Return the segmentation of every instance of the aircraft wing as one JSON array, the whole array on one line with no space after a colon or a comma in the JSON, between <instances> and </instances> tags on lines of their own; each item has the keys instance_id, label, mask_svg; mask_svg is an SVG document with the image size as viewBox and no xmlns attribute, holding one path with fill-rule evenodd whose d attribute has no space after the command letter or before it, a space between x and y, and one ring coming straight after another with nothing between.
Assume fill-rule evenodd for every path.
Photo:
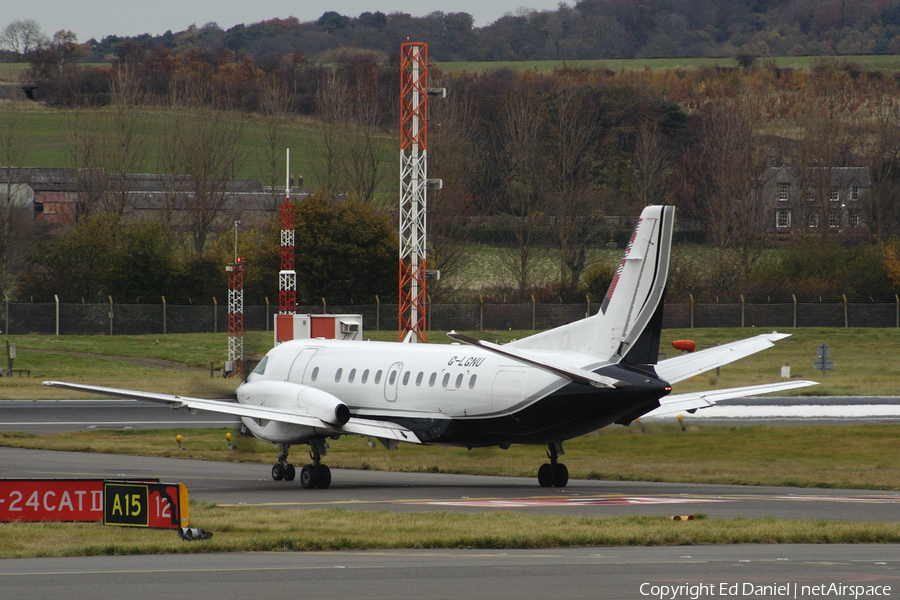
<instances>
[{"instance_id":1,"label":"aircraft wing","mask_svg":"<svg viewBox=\"0 0 900 600\"><path fill-rule=\"evenodd\" d=\"M352 418L342 426L329 423L310 415L282 409L238 403L225 400L204 399L115 388L55 381L46 381L42 384L49 387L166 404L174 409L186 408L193 413L198 410L202 410L256 419L277 421L323 429L331 432L381 438L419 444L422 443L412 431L395 423L357 418Z\"/></svg>"},{"instance_id":2,"label":"aircraft wing","mask_svg":"<svg viewBox=\"0 0 900 600\"><path fill-rule=\"evenodd\" d=\"M813 381L800 380L758 385L680 394L672 394L660 399L660 407L643 416L659 416L679 412L691 412L714 405L718 402L726 399L741 398L761 394L785 391L819 384Z\"/></svg>"},{"instance_id":3,"label":"aircraft wing","mask_svg":"<svg viewBox=\"0 0 900 600\"><path fill-rule=\"evenodd\" d=\"M764 334L695 352L678 356L659 362L655 368L657 375L662 379L673 384L710 370L744 358L773 346L775 342L791 335L774 333Z\"/></svg>"},{"instance_id":4,"label":"aircraft wing","mask_svg":"<svg viewBox=\"0 0 900 600\"><path fill-rule=\"evenodd\" d=\"M589 384L599 388L612 388L618 385L628 385L615 379L602 376L587 370L572 366L555 363L532 357L517 349L512 349L452 331L446 334L452 339L481 348L513 360L539 368L569 379L577 383Z\"/></svg>"}]
</instances>

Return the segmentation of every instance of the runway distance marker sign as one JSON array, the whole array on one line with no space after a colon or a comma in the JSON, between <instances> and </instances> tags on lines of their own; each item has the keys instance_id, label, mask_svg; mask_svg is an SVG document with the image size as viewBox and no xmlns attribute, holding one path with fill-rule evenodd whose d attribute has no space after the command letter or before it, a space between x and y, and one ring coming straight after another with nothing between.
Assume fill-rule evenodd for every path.
<instances>
[{"instance_id":1,"label":"runway distance marker sign","mask_svg":"<svg viewBox=\"0 0 900 600\"><path fill-rule=\"evenodd\" d=\"M103 523L109 525L157 528L174 528L187 527L189 522L188 513L188 496L186 487L182 484L170 484L143 482L115 482L105 481L104 486L104 500Z\"/></svg>"},{"instance_id":2,"label":"runway distance marker sign","mask_svg":"<svg viewBox=\"0 0 900 600\"><path fill-rule=\"evenodd\" d=\"M46 521L73 522L78 521L102 521L103 513L103 480L74 480L0 480L0 521L6 522L15 521L37 522Z\"/></svg>"},{"instance_id":3,"label":"runway distance marker sign","mask_svg":"<svg viewBox=\"0 0 900 600\"><path fill-rule=\"evenodd\" d=\"M187 488L182 484L166 484L153 480L51 479L0 479L0 522L40 522L44 521L63 522L101 522L112 525L164 528L188 527L189 521Z\"/></svg>"}]
</instances>

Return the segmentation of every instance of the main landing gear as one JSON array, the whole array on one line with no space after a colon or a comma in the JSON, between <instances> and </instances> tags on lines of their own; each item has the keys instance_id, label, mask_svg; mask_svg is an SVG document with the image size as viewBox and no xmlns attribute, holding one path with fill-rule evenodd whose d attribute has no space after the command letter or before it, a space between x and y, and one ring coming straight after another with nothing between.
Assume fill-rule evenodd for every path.
<instances>
[{"instance_id":1,"label":"main landing gear","mask_svg":"<svg viewBox=\"0 0 900 600\"><path fill-rule=\"evenodd\" d=\"M324 439L309 439L311 459L314 463L303 466L300 471L300 483L305 490L314 488L325 489L329 487L331 482L331 472L329 466L320 463L321 459L326 453L326 447ZM290 445L281 443L281 453L278 457L278 461L272 468L272 478L276 481L291 481L295 479L296 473L295 467L287 462L288 453Z\"/></svg>"},{"instance_id":2,"label":"main landing gear","mask_svg":"<svg viewBox=\"0 0 900 600\"><path fill-rule=\"evenodd\" d=\"M543 487L565 487L568 482L568 472L567 467L563 464L558 462L558 456L564 453L561 443L557 442L549 444L548 458L550 459L550 463L545 463L539 468L538 475L539 484Z\"/></svg>"}]
</instances>

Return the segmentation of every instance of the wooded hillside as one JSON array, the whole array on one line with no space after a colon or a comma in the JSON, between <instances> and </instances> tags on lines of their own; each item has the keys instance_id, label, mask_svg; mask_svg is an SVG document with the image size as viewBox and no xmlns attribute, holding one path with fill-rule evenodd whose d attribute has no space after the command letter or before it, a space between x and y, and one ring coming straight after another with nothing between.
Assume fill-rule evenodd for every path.
<instances>
[{"instance_id":1,"label":"wooded hillside","mask_svg":"<svg viewBox=\"0 0 900 600\"><path fill-rule=\"evenodd\" d=\"M90 44L95 61L117 51L119 45L130 41L148 45L161 44L177 52L189 44L211 51L220 47L267 62L297 51L315 59L344 48L364 48L390 55L407 39L428 42L436 61L530 60L565 60L615 58L670 57L828 55L900 53L900 2L886 0L676 0L582 0L571 5L562 3L556 11L518 11L482 28L474 28L471 14L439 11L420 18L401 13L365 12L355 17L328 11L315 21L302 23L291 17L222 29L213 23L155 37L147 35L129 39L112 36Z\"/></svg>"}]
</instances>

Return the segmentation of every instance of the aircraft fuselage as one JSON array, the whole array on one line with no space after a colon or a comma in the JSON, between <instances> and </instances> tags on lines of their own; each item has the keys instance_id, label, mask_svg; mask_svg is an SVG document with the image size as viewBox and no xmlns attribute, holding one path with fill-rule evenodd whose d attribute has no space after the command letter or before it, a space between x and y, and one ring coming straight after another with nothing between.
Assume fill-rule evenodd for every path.
<instances>
[{"instance_id":1,"label":"aircraft fuselage","mask_svg":"<svg viewBox=\"0 0 900 600\"><path fill-rule=\"evenodd\" d=\"M351 354L346 343L323 340L304 340L284 343L271 350L238 391L238 402L292 410L300 406L291 386L279 385L277 394L266 382L287 382L300 388L316 388L345 404L354 418L393 422L413 430L423 443L446 445L473 446L553 443L590 432L631 415L638 416L657 407L659 398L668 393L668 385L654 374L622 365L599 363L587 356L583 359L592 371L622 382L617 388L602 388L570 381L556 374L472 346L375 342L354 342ZM273 443L296 443L311 436L309 427L279 423L262 423L246 418L245 422L254 434ZM573 358L562 353L547 352L547 358Z\"/></svg>"}]
</instances>

